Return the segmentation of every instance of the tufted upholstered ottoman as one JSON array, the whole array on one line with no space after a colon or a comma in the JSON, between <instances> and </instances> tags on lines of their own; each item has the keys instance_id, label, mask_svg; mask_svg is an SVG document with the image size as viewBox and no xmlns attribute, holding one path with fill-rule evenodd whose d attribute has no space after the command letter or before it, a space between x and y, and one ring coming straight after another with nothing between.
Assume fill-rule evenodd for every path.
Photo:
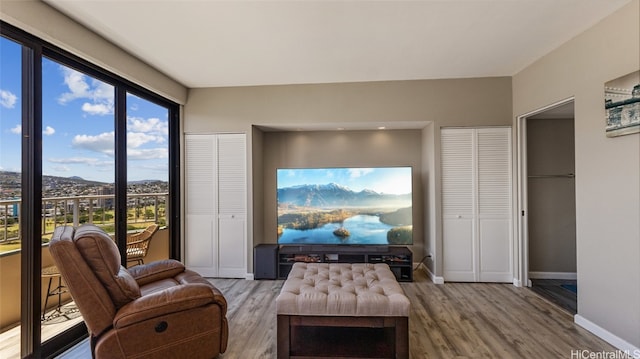
<instances>
[{"instance_id":1,"label":"tufted upholstered ottoman","mask_svg":"<svg viewBox=\"0 0 640 359\"><path fill-rule=\"evenodd\" d=\"M295 263L276 300L277 316L278 358L289 358L315 356L340 357L408 358L408 320L410 309L410 303L387 264L343 263Z\"/></svg>"}]
</instances>

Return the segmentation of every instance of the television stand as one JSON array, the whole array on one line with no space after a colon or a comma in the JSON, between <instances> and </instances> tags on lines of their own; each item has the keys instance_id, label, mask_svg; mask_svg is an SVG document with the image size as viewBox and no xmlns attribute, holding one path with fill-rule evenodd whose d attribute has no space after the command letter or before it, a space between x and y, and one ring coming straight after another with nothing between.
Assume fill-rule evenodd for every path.
<instances>
[{"instance_id":1,"label":"television stand","mask_svg":"<svg viewBox=\"0 0 640 359\"><path fill-rule=\"evenodd\" d=\"M281 246L278 252L278 279L286 279L294 263L298 262L315 263L387 263L398 281L405 281L409 282L413 280L413 263L412 252L408 247L402 246L309 246Z\"/></svg>"}]
</instances>

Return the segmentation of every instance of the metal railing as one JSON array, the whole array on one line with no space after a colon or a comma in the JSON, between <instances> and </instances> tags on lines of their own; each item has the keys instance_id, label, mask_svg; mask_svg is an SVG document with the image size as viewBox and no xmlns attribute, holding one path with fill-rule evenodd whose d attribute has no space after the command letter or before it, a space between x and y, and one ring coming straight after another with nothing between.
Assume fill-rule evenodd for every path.
<instances>
[{"instance_id":1,"label":"metal railing","mask_svg":"<svg viewBox=\"0 0 640 359\"><path fill-rule=\"evenodd\" d=\"M114 195L85 195L79 196L42 198L42 235L44 239L52 233L57 226L72 225L77 226L84 223L91 223L106 228L115 226ZM147 194L127 194L127 221L128 225L153 222L163 226L169 225L168 206L168 193L151 193ZM16 242L18 244L21 238L20 213L21 200L16 198L11 200L0 200L0 244Z\"/></svg>"}]
</instances>

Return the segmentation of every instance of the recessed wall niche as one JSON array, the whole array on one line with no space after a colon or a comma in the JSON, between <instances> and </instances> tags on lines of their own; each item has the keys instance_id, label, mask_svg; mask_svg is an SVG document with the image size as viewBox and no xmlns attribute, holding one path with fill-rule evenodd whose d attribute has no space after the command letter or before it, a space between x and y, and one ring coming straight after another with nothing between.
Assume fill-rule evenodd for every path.
<instances>
[{"instance_id":1,"label":"recessed wall niche","mask_svg":"<svg viewBox=\"0 0 640 359\"><path fill-rule=\"evenodd\" d=\"M277 132L261 131L254 145L261 145L261 152L254 148L254 154L261 156L263 182L259 189L263 194L263 220L262 243L277 243L276 202L276 168L350 167L413 166L413 201L414 245L410 247L414 253L421 254L423 249L424 227L423 219L424 198L421 186L422 140L422 129L406 129L404 130L352 130L330 131L281 131Z\"/></svg>"}]
</instances>

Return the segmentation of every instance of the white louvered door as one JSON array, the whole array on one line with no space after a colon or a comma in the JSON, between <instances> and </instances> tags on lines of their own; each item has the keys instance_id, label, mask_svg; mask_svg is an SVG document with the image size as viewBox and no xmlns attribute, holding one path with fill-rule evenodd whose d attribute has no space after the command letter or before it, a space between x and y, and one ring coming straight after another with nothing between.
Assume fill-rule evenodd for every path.
<instances>
[{"instance_id":1,"label":"white louvered door","mask_svg":"<svg viewBox=\"0 0 640 359\"><path fill-rule=\"evenodd\" d=\"M511 132L511 128L484 128L477 130L477 181L478 191L477 222L478 226L477 231L479 245L478 249L479 253L478 273L477 280L483 282L513 282L513 277L511 252L512 254L512 223Z\"/></svg>"},{"instance_id":2,"label":"white louvered door","mask_svg":"<svg viewBox=\"0 0 640 359\"><path fill-rule=\"evenodd\" d=\"M244 278L247 272L246 263L246 177L245 134L227 134L218 136L218 232L219 254L219 276L227 278Z\"/></svg>"},{"instance_id":3,"label":"white louvered door","mask_svg":"<svg viewBox=\"0 0 640 359\"><path fill-rule=\"evenodd\" d=\"M449 281L482 282L511 282L513 278L512 269L512 234L511 205L512 201L511 160L511 128L462 128L462 129L441 129L442 206L443 210L443 258L444 280Z\"/></svg>"},{"instance_id":4,"label":"white louvered door","mask_svg":"<svg viewBox=\"0 0 640 359\"><path fill-rule=\"evenodd\" d=\"M217 224L216 212L217 196L215 176L217 169L217 152L216 140L215 136L199 135L185 135L185 175L186 195L185 218L185 263L187 267L206 277L218 277L218 247L216 242Z\"/></svg>"},{"instance_id":5,"label":"white louvered door","mask_svg":"<svg viewBox=\"0 0 640 359\"><path fill-rule=\"evenodd\" d=\"M185 171L186 193L185 261L188 268L208 277L244 278L247 272L246 263L247 234L246 229L246 138L244 134L222 134L218 135L185 135Z\"/></svg>"},{"instance_id":6,"label":"white louvered door","mask_svg":"<svg viewBox=\"0 0 640 359\"><path fill-rule=\"evenodd\" d=\"M474 176L475 164L473 147L475 130L471 129L441 129L441 145L443 230L443 254L444 276L445 280L454 281L474 281L476 269L475 218L475 209L476 205Z\"/></svg>"}]
</instances>

